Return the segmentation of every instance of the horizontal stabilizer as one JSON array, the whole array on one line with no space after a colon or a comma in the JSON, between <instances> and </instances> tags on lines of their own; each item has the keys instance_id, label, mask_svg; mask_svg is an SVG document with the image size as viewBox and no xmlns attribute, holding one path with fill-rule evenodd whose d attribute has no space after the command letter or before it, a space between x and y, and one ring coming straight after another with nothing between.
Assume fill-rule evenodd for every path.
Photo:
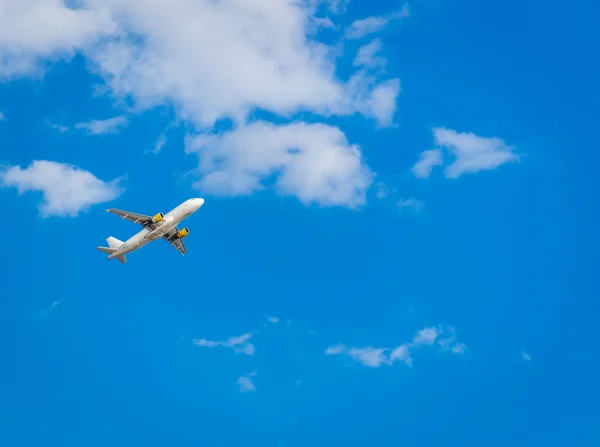
<instances>
[{"instance_id":1,"label":"horizontal stabilizer","mask_svg":"<svg viewBox=\"0 0 600 447\"><path fill-rule=\"evenodd\" d=\"M117 250L116 248L112 248L99 246L96 248L100 251L110 255L111 254L115 253Z\"/></svg>"},{"instance_id":2,"label":"horizontal stabilizer","mask_svg":"<svg viewBox=\"0 0 600 447\"><path fill-rule=\"evenodd\" d=\"M120 246L123 245L123 242L111 236L107 240L109 247L98 246L97 249L98 250L109 255L108 259L117 258L122 264L126 264L127 261L125 255L114 256Z\"/></svg>"}]
</instances>

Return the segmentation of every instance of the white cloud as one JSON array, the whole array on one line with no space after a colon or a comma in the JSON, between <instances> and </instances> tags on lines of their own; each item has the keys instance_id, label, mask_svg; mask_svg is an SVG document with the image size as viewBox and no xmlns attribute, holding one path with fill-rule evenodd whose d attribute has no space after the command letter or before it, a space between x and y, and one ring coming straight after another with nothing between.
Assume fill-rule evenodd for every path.
<instances>
[{"instance_id":1,"label":"white cloud","mask_svg":"<svg viewBox=\"0 0 600 447\"><path fill-rule=\"evenodd\" d=\"M346 351L346 346L342 344L338 344L336 345L330 346L326 349L325 354L328 355L337 355L341 354Z\"/></svg>"},{"instance_id":2,"label":"white cloud","mask_svg":"<svg viewBox=\"0 0 600 447\"><path fill-rule=\"evenodd\" d=\"M399 79L380 79L363 71L364 67L347 80L336 77L335 46L324 45L311 34L320 1L204 0L77 0L77 8L60 0L9 0L0 17L0 78L29 74L59 58L67 58L79 51L87 60L88 65L106 84L106 90L117 100L128 100L137 111L158 106L174 107L180 117L202 133L211 131L218 120L232 119L233 132L242 148L229 156L229 164L246 167L255 156L253 146L242 139L253 136L247 131L248 117L258 108L288 121L301 112L312 112L311 121L333 115L344 116L359 114L375 120L378 126L391 126L400 89ZM366 167L354 168L356 155L349 155L347 143L331 148L332 131L343 136L341 131L304 123L304 132L296 140L295 135L301 123L284 125L277 136L282 137L288 147L277 147L281 158L283 151L302 145L314 148L309 156L298 157L290 185L280 180L277 186L290 194L298 194L304 203L315 201L330 206L352 206L362 202L362 190L367 182ZM230 191L254 191L259 176L242 170L239 176L220 170L199 183L211 189ZM368 21L353 24L351 34L362 34L375 28ZM332 12L343 12L346 1L325 2ZM258 170L276 171L280 168L269 159ZM398 13L386 16L384 22L407 14L407 8ZM342 172L334 166L338 160L351 171ZM103 131L96 123L86 128L93 132ZM332 22L322 18L321 25L330 26ZM325 148L325 156L317 156ZM268 130L269 136L277 131Z\"/></svg>"},{"instance_id":3,"label":"white cloud","mask_svg":"<svg viewBox=\"0 0 600 447\"><path fill-rule=\"evenodd\" d=\"M382 41L379 39L375 39L371 41L371 42L360 47L358 52L354 60L354 66L363 66L369 68L385 67L387 60L383 57L376 55L382 51Z\"/></svg>"},{"instance_id":4,"label":"white cloud","mask_svg":"<svg viewBox=\"0 0 600 447\"><path fill-rule=\"evenodd\" d=\"M239 377L237 381L239 388L240 392L245 393L251 392L255 392L256 391L256 387L252 380L251 381L250 375L246 376L243 376Z\"/></svg>"},{"instance_id":5,"label":"white cloud","mask_svg":"<svg viewBox=\"0 0 600 447\"><path fill-rule=\"evenodd\" d=\"M389 359L391 363L398 361L405 363L407 365L412 367L413 363L412 357L410 353L410 344L405 343L405 344L399 346L392 350Z\"/></svg>"},{"instance_id":6,"label":"white cloud","mask_svg":"<svg viewBox=\"0 0 600 447\"><path fill-rule=\"evenodd\" d=\"M411 208L418 212L422 210L425 204L421 201L417 199L413 198L408 198L410 199L401 199L397 201L397 206L402 209L405 208Z\"/></svg>"},{"instance_id":7,"label":"white cloud","mask_svg":"<svg viewBox=\"0 0 600 447\"><path fill-rule=\"evenodd\" d=\"M438 339L438 343L443 351L449 351L456 354L464 354L467 347L464 343L456 343L456 336L454 327L449 327L447 332L450 332L450 336L446 338L442 339ZM443 333L439 330L438 336Z\"/></svg>"},{"instance_id":8,"label":"white cloud","mask_svg":"<svg viewBox=\"0 0 600 447\"><path fill-rule=\"evenodd\" d=\"M36 314L32 315L32 317L36 318L49 316L54 310L57 306L61 304L61 300L58 300L53 302L49 308L44 308L39 310Z\"/></svg>"},{"instance_id":9,"label":"white cloud","mask_svg":"<svg viewBox=\"0 0 600 447\"><path fill-rule=\"evenodd\" d=\"M453 163L446 167L445 172L445 176L449 178L457 178L461 175L467 173L475 173L481 171L494 169L506 163L517 162L520 158L514 153L515 147L507 145L504 141L496 137L492 138L481 137L471 133L461 133L454 130L443 128L433 128L435 142L438 146L446 148L456 157Z\"/></svg>"},{"instance_id":10,"label":"white cloud","mask_svg":"<svg viewBox=\"0 0 600 447\"><path fill-rule=\"evenodd\" d=\"M119 116L104 120L92 120L87 122L83 122L79 123L74 126L77 129L83 129L88 133L92 135L97 135L113 133L117 133L121 129L128 125L128 119L124 116Z\"/></svg>"},{"instance_id":11,"label":"white cloud","mask_svg":"<svg viewBox=\"0 0 600 447\"><path fill-rule=\"evenodd\" d=\"M113 34L116 30L109 11L100 5L97 7L67 8L63 0L4 0L1 5L0 22L0 80L33 73L38 75L38 68L42 65L44 58L71 57L75 51L93 43L100 37Z\"/></svg>"},{"instance_id":12,"label":"white cloud","mask_svg":"<svg viewBox=\"0 0 600 447\"><path fill-rule=\"evenodd\" d=\"M387 185L382 182L378 182L375 186L376 186L376 197L379 199L383 199L387 197L392 193L396 191L395 190L391 190Z\"/></svg>"},{"instance_id":13,"label":"white cloud","mask_svg":"<svg viewBox=\"0 0 600 447\"><path fill-rule=\"evenodd\" d=\"M438 329L434 327L427 327L417 332L417 333L413 339L413 344L418 345L430 345L434 344L439 334Z\"/></svg>"},{"instance_id":14,"label":"white cloud","mask_svg":"<svg viewBox=\"0 0 600 447\"><path fill-rule=\"evenodd\" d=\"M363 348L357 348L353 347L348 349L347 354L351 357L356 361L361 363L365 366L376 368L377 367L384 363L389 363L389 361L385 354L385 352L388 350L384 348L374 348L370 346Z\"/></svg>"},{"instance_id":15,"label":"white cloud","mask_svg":"<svg viewBox=\"0 0 600 447\"><path fill-rule=\"evenodd\" d=\"M450 348L453 353L458 354L464 354L464 353L466 349L466 345L463 343L457 343Z\"/></svg>"},{"instance_id":16,"label":"white cloud","mask_svg":"<svg viewBox=\"0 0 600 447\"><path fill-rule=\"evenodd\" d=\"M335 14L340 14L344 12L346 12L347 7L350 1L351 0L324 0L327 4L330 11Z\"/></svg>"},{"instance_id":17,"label":"white cloud","mask_svg":"<svg viewBox=\"0 0 600 447\"><path fill-rule=\"evenodd\" d=\"M358 147L349 144L345 136L339 129L321 124L296 123L280 126L265 122L257 122L220 135L203 135L188 139L186 146L188 152L197 151L199 159L199 169L202 177L195 187L213 194L236 196L248 194L265 188L264 181L276 174L275 188L281 195L294 195L305 204L315 202L321 205L342 205L354 208L364 204L367 189L371 184L373 175L363 163Z\"/></svg>"},{"instance_id":18,"label":"white cloud","mask_svg":"<svg viewBox=\"0 0 600 447\"><path fill-rule=\"evenodd\" d=\"M312 18L312 23L316 26L317 30L319 28L336 30L339 29L339 26L333 23L333 21L328 17L320 18L322 17L316 17Z\"/></svg>"},{"instance_id":19,"label":"white cloud","mask_svg":"<svg viewBox=\"0 0 600 447\"><path fill-rule=\"evenodd\" d=\"M443 164L443 160L442 151L438 149L434 149L430 150L426 150L421 153L417 162L411 169L416 178L427 178L430 174L435 166L440 166Z\"/></svg>"},{"instance_id":20,"label":"white cloud","mask_svg":"<svg viewBox=\"0 0 600 447\"><path fill-rule=\"evenodd\" d=\"M251 356L255 354L255 346L247 341L252 337L252 333L247 333L236 337L231 337L224 341L215 341L204 339L193 339L192 342L199 346L206 347L211 349L220 346L227 347L233 349L236 354L245 354Z\"/></svg>"},{"instance_id":21,"label":"white cloud","mask_svg":"<svg viewBox=\"0 0 600 447\"><path fill-rule=\"evenodd\" d=\"M340 344L329 346L324 353L327 355L345 355L350 357L356 362L368 367L376 368L382 365L391 365L396 362L400 362L412 367L413 361L411 350L417 348L425 346L433 346L438 338L443 332L441 327L426 327L416 333L411 342L404 343L394 348L376 348L369 346L360 348L356 347L348 347L344 344ZM449 328L452 336L448 339L438 341L443 350L448 350L457 354L463 354L466 348L466 344L461 344L454 343L456 337L453 328Z\"/></svg>"},{"instance_id":22,"label":"white cloud","mask_svg":"<svg viewBox=\"0 0 600 447\"><path fill-rule=\"evenodd\" d=\"M0 185L17 188L19 194L32 191L42 192L43 200L39 207L42 217L55 216L75 216L81 211L85 211L93 205L111 201L117 198L124 190L118 185L119 179L108 182L102 181L89 172L69 164L63 164L53 161L37 160L32 162L25 170L18 166L9 167L0 171Z\"/></svg>"},{"instance_id":23,"label":"white cloud","mask_svg":"<svg viewBox=\"0 0 600 447\"><path fill-rule=\"evenodd\" d=\"M150 152L157 154L159 153L167 142L167 139L165 134L161 134L157 140L154 145L154 147Z\"/></svg>"},{"instance_id":24,"label":"white cloud","mask_svg":"<svg viewBox=\"0 0 600 447\"><path fill-rule=\"evenodd\" d=\"M381 30L389 24L393 20L409 16L410 14L407 4L404 4L402 10L398 12L383 16L373 16L354 21L346 31L345 36L348 39L360 39Z\"/></svg>"},{"instance_id":25,"label":"white cloud","mask_svg":"<svg viewBox=\"0 0 600 447\"><path fill-rule=\"evenodd\" d=\"M379 127L387 127L393 125L393 120L397 107L397 98L401 91L400 80L394 79L382 82L373 87L374 78L365 72L361 72L350 79L348 88L356 92L355 97L361 100L357 99L356 106L364 115L375 119Z\"/></svg>"},{"instance_id":26,"label":"white cloud","mask_svg":"<svg viewBox=\"0 0 600 447\"><path fill-rule=\"evenodd\" d=\"M526 361L530 361L531 360L531 356L523 350L521 350L521 358Z\"/></svg>"},{"instance_id":27,"label":"white cloud","mask_svg":"<svg viewBox=\"0 0 600 447\"><path fill-rule=\"evenodd\" d=\"M243 123L251 109L258 107L285 117L302 110L323 114L350 114L364 111L341 81L335 78L330 48L320 42L308 39L307 30L316 9L306 3L289 0L277 2L234 0L174 0L167 5L163 0L106 0L101 4L108 5L121 32L118 39L110 39L85 51L117 96L132 96L140 108L161 105L167 101L174 104L187 119L202 127L210 127L220 118L231 118L238 124ZM214 40L221 43L217 46L213 45ZM100 2L89 0L93 5Z\"/></svg>"},{"instance_id":28,"label":"white cloud","mask_svg":"<svg viewBox=\"0 0 600 447\"><path fill-rule=\"evenodd\" d=\"M46 120L46 122L51 128L55 130L60 134L67 132L70 129L66 126L62 125L53 123L48 120Z\"/></svg>"},{"instance_id":29,"label":"white cloud","mask_svg":"<svg viewBox=\"0 0 600 447\"><path fill-rule=\"evenodd\" d=\"M275 324L279 322L280 321L278 317L274 317L268 316L267 318L268 322Z\"/></svg>"}]
</instances>

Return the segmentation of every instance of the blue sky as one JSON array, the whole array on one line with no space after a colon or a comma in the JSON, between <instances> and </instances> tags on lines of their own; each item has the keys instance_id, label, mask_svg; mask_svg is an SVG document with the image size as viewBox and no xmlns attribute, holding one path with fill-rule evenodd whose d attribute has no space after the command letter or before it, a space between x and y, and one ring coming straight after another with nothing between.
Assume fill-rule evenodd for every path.
<instances>
[{"instance_id":1,"label":"blue sky","mask_svg":"<svg viewBox=\"0 0 600 447\"><path fill-rule=\"evenodd\" d=\"M597 409L599 365L595 335L598 319L598 152L596 143L600 36L594 24L600 8L590 2L506 1L500 4L470 0L351 2L226 1L82 0L78 2L10 0L0 16L0 198L5 217L1 234L3 292L0 305L0 445L5 446L349 446L436 445L469 446L598 445ZM110 236L125 240L139 228L104 211L108 206L146 214L165 213L190 197L205 197L205 205L189 219L186 257L159 240L130 255L125 266L94 249Z\"/></svg>"}]
</instances>

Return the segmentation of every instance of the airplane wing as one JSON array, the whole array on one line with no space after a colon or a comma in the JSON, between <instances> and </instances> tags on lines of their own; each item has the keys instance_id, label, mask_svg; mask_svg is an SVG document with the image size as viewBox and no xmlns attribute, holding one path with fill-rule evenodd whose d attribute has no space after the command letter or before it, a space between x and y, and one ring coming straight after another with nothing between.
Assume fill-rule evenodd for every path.
<instances>
[{"instance_id":1,"label":"airplane wing","mask_svg":"<svg viewBox=\"0 0 600 447\"><path fill-rule=\"evenodd\" d=\"M112 208L106 211L118 215L122 218L133 222L134 223L138 223L143 226L147 226L150 221L151 223L152 217L150 216L121 210Z\"/></svg>"},{"instance_id":2,"label":"airplane wing","mask_svg":"<svg viewBox=\"0 0 600 447\"><path fill-rule=\"evenodd\" d=\"M176 227L162 237L180 252L182 256L186 254L187 250L184 243L182 239L177 237L176 236L179 231L177 227Z\"/></svg>"}]
</instances>

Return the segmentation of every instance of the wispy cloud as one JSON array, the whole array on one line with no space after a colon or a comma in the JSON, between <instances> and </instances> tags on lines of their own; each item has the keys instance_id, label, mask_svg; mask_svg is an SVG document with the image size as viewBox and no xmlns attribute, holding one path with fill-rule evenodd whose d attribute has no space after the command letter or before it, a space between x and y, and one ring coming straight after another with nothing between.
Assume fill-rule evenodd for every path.
<instances>
[{"instance_id":1,"label":"wispy cloud","mask_svg":"<svg viewBox=\"0 0 600 447\"><path fill-rule=\"evenodd\" d=\"M330 346L325 350L325 354L328 355L338 355L344 353L347 349L345 345L341 344L335 344L337 345Z\"/></svg>"},{"instance_id":2,"label":"wispy cloud","mask_svg":"<svg viewBox=\"0 0 600 447\"><path fill-rule=\"evenodd\" d=\"M417 332L413 339L413 344L418 345L430 345L434 344L439 334L438 328L434 327L427 327Z\"/></svg>"},{"instance_id":3,"label":"wispy cloud","mask_svg":"<svg viewBox=\"0 0 600 447\"><path fill-rule=\"evenodd\" d=\"M387 60L383 57L378 55L382 50L382 41L379 39L374 39L369 43L360 47L358 52L353 62L354 66L363 66L367 68L380 68L385 67Z\"/></svg>"},{"instance_id":4,"label":"wispy cloud","mask_svg":"<svg viewBox=\"0 0 600 447\"><path fill-rule=\"evenodd\" d=\"M466 173L475 173L481 171L494 169L504 164L519 161L519 156L513 152L516 148L507 144L501 139L496 137L490 138L478 136L473 133L458 132L452 129L440 128L433 129L435 144L446 149L455 156L455 161L445 168L445 176L448 178L457 178Z\"/></svg>"},{"instance_id":5,"label":"wispy cloud","mask_svg":"<svg viewBox=\"0 0 600 447\"><path fill-rule=\"evenodd\" d=\"M279 323L280 319L277 317L268 316L267 319L268 322L274 324Z\"/></svg>"},{"instance_id":6,"label":"wispy cloud","mask_svg":"<svg viewBox=\"0 0 600 447\"><path fill-rule=\"evenodd\" d=\"M223 341L215 341L204 339L205 338L199 339L195 338L191 341L196 345L212 349L219 346L226 347L233 349L236 354L245 354L251 356L255 354L255 346L247 341L252 337L252 333L247 333L236 337L231 337Z\"/></svg>"},{"instance_id":7,"label":"wispy cloud","mask_svg":"<svg viewBox=\"0 0 600 447\"><path fill-rule=\"evenodd\" d=\"M167 138L165 134L164 133L159 136L159 137L155 143L153 148L148 151L154 154L158 154L160 152L167 142Z\"/></svg>"},{"instance_id":8,"label":"wispy cloud","mask_svg":"<svg viewBox=\"0 0 600 447\"><path fill-rule=\"evenodd\" d=\"M383 199L387 197L392 193L396 191L391 189L383 182L379 182L375 185L376 191L376 197L379 199Z\"/></svg>"},{"instance_id":9,"label":"wispy cloud","mask_svg":"<svg viewBox=\"0 0 600 447\"><path fill-rule=\"evenodd\" d=\"M531 356L523 350L521 350L521 358L526 361L530 361L531 360Z\"/></svg>"},{"instance_id":10,"label":"wispy cloud","mask_svg":"<svg viewBox=\"0 0 600 447\"><path fill-rule=\"evenodd\" d=\"M448 351L457 354L464 354L466 349L466 345L462 343L456 343L456 336L454 327L450 327L445 331L450 334L449 337L443 339L439 339L438 342L443 351ZM441 331L438 335L441 335Z\"/></svg>"},{"instance_id":11,"label":"wispy cloud","mask_svg":"<svg viewBox=\"0 0 600 447\"><path fill-rule=\"evenodd\" d=\"M60 134L67 132L69 129L68 127L63 125L54 123L47 119L46 118L46 123L53 129Z\"/></svg>"},{"instance_id":12,"label":"wispy cloud","mask_svg":"<svg viewBox=\"0 0 600 447\"><path fill-rule=\"evenodd\" d=\"M116 133L127 126L129 122L126 116L119 116L103 120L93 120L78 123L73 126L74 129L83 130L92 135L99 135ZM61 124L54 123L47 119L46 118L46 123L60 134L65 133L72 129L68 126ZM155 146L154 151L156 153L160 150L167 140L165 138L163 142L160 138Z\"/></svg>"},{"instance_id":13,"label":"wispy cloud","mask_svg":"<svg viewBox=\"0 0 600 447\"><path fill-rule=\"evenodd\" d=\"M88 133L92 135L99 135L112 133L116 133L120 130L128 125L128 121L127 117L123 116L119 116L111 118L104 120L93 120L86 122L77 123L74 127L77 129L83 129Z\"/></svg>"},{"instance_id":14,"label":"wispy cloud","mask_svg":"<svg viewBox=\"0 0 600 447\"><path fill-rule=\"evenodd\" d=\"M124 191L119 185L120 178L107 183L99 179L90 172L81 169L72 165L43 160L37 160L32 162L30 166L24 169L18 166L13 166L0 170L0 185L7 187L16 187L20 195L29 192L43 192L43 201L39 207L42 217L55 216L76 216L79 212L87 210L93 205L108 202L117 198Z\"/></svg>"},{"instance_id":15,"label":"wispy cloud","mask_svg":"<svg viewBox=\"0 0 600 447\"><path fill-rule=\"evenodd\" d=\"M381 30L394 20L409 16L410 12L406 3L399 12L381 16L372 16L354 21L348 28L345 33L345 37L348 39L360 39L368 35L372 34Z\"/></svg>"},{"instance_id":16,"label":"wispy cloud","mask_svg":"<svg viewBox=\"0 0 600 447\"><path fill-rule=\"evenodd\" d=\"M325 351L325 355L346 355L352 358L356 362L371 368L376 368L382 365L391 365L397 362L403 363L409 366L413 366L412 350L426 346L432 346L437 342L440 347L444 350L449 350L454 353L459 354L463 354L467 345L455 343L454 329L450 327L451 337L443 341L439 340L439 336L444 332L441 327L432 327L426 327L416 333L411 342L406 342L394 348L390 348L382 347L376 348L372 346L362 347L348 347L344 344L340 344L329 346Z\"/></svg>"},{"instance_id":17,"label":"wispy cloud","mask_svg":"<svg viewBox=\"0 0 600 447\"><path fill-rule=\"evenodd\" d=\"M340 14L346 12L348 4L349 4L350 0L326 0L327 5L330 11L335 14Z\"/></svg>"},{"instance_id":18,"label":"wispy cloud","mask_svg":"<svg viewBox=\"0 0 600 447\"><path fill-rule=\"evenodd\" d=\"M422 210L425 204L421 201L417 199L413 198L410 198L406 199L401 199L397 201L397 206L402 209L406 208L410 208L413 209L418 212Z\"/></svg>"},{"instance_id":19,"label":"wispy cloud","mask_svg":"<svg viewBox=\"0 0 600 447\"><path fill-rule=\"evenodd\" d=\"M6 118L5 114L1 111L0 112L0 121L2 121L6 119Z\"/></svg>"},{"instance_id":20,"label":"wispy cloud","mask_svg":"<svg viewBox=\"0 0 600 447\"><path fill-rule=\"evenodd\" d=\"M435 166L440 166L443 164L443 160L442 151L438 149L433 149L429 150L426 150L421 153L417 162L411 169L416 178L428 178L432 171Z\"/></svg>"},{"instance_id":21,"label":"wispy cloud","mask_svg":"<svg viewBox=\"0 0 600 447\"><path fill-rule=\"evenodd\" d=\"M245 376L243 376L239 377L237 381L239 388L240 392L245 393L251 392L255 392L256 391L256 387L251 378L252 377L256 376L256 371L253 371L253 372Z\"/></svg>"},{"instance_id":22,"label":"wispy cloud","mask_svg":"<svg viewBox=\"0 0 600 447\"><path fill-rule=\"evenodd\" d=\"M32 317L37 318L45 317L49 315L54 312L55 308L61 304L61 300L57 300L52 303L50 307L41 309L36 313Z\"/></svg>"}]
</instances>

